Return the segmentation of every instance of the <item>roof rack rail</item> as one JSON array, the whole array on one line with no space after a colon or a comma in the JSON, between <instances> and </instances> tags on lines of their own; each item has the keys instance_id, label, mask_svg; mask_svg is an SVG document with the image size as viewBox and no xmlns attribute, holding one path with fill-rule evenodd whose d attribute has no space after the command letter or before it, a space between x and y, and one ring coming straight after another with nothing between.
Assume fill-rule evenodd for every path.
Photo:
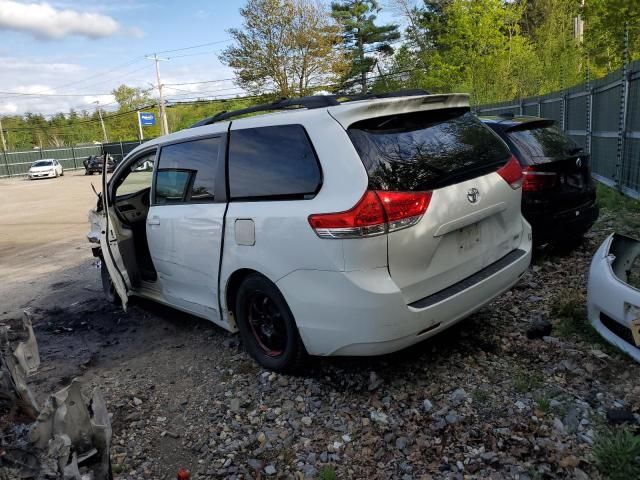
<instances>
[{"instance_id":1,"label":"roof rack rail","mask_svg":"<svg viewBox=\"0 0 640 480\"><path fill-rule=\"evenodd\" d=\"M407 89L392 92L351 95L350 94L322 95L307 96L298 98L282 98L270 103L256 105L242 109L230 111L223 111L202 120L192 125L190 128L198 127L208 125L242 115L246 114L266 111L283 110L301 108L314 109L340 105L342 101L353 101L371 99L391 98L407 96L412 96L429 95L428 91L420 89Z\"/></svg>"}]
</instances>

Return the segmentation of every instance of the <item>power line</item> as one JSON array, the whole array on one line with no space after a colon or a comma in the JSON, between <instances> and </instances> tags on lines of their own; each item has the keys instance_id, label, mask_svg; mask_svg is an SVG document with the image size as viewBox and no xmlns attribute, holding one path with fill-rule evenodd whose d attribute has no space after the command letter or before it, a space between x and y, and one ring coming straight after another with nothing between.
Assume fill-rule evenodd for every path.
<instances>
[{"instance_id":1,"label":"power line","mask_svg":"<svg viewBox=\"0 0 640 480\"><path fill-rule=\"evenodd\" d=\"M218 44L225 43L233 40L229 38L224 40L216 41L202 44L179 48L175 49L160 51L156 52L156 54L163 54L181 51L199 48Z\"/></svg>"}]
</instances>

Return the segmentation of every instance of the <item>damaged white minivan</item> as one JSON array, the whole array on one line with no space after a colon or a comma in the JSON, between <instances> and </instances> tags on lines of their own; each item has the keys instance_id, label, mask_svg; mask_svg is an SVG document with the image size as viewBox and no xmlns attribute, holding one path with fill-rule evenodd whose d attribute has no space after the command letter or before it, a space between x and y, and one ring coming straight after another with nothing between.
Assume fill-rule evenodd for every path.
<instances>
[{"instance_id":1,"label":"damaged white minivan","mask_svg":"<svg viewBox=\"0 0 640 480\"><path fill-rule=\"evenodd\" d=\"M108 182L104 175L101 199L91 215L94 254L102 259L102 278L106 295L126 306L129 295L144 297L205 318L231 331L238 330L249 353L262 365L273 370L290 371L300 366L307 355L375 355L391 352L422 341L459 321L516 283L531 261L531 229L520 213L522 171L505 144L470 112L466 94L432 95L414 91L359 98L317 96L285 100L218 115L199 122L194 127L144 143L121 161ZM278 112L242 118L235 117L261 111Z\"/></svg>"}]
</instances>

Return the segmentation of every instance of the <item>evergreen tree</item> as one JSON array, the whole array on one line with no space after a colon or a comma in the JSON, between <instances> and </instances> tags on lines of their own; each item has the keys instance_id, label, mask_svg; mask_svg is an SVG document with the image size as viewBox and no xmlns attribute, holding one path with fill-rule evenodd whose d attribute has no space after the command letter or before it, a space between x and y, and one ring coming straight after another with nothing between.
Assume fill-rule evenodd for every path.
<instances>
[{"instance_id":1,"label":"evergreen tree","mask_svg":"<svg viewBox=\"0 0 640 480\"><path fill-rule=\"evenodd\" d=\"M343 37L343 45L349 53L351 58L351 67L342 82L345 87L359 82L362 94L368 91L367 81L367 75L377 66L378 59L370 53L377 53L381 55L389 55L393 53L392 43L400 38L398 26L394 24L376 25L375 21L380 8L376 0L347 0L340 2L334 2L331 6L333 16L342 27Z\"/></svg>"}]
</instances>

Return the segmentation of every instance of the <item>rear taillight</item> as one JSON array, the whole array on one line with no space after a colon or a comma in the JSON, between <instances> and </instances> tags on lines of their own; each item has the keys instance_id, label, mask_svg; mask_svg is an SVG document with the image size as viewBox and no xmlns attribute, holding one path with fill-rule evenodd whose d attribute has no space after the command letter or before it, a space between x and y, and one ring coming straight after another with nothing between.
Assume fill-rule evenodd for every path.
<instances>
[{"instance_id":1,"label":"rear taillight","mask_svg":"<svg viewBox=\"0 0 640 480\"><path fill-rule=\"evenodd\" d=\"M510 160L503 166L497 172L514 190L520 188L523 182L523 175L522 168L519 163L515 156L512 156Z\"/></svg>"},{"instance_id":2,"label":"rear taillight","mask_svg":"<svg viewBox=\"0 0 640 480\"><path fill-rule=\"evenodd\" d=\"M557 174L554 172L540 171L536 170L532 165L523 169L524 179L522 186L524 192L536 192L553 189L556 185L558 180Z\"/></svg>"},{"instance_id":3,"label":"rear taillight","mask_svg":"<svg viewBox=\"0 0 640 480\"><path fill-rule=\"evenodd\" d=\"M431 192L415 192L375 191L369 190L353 208L345 212L310 215L308 220L311 226L319 237L337 239L370 237L410 227L418 223L428 206L431 198Z\"/></svg>"}]
</instances>

